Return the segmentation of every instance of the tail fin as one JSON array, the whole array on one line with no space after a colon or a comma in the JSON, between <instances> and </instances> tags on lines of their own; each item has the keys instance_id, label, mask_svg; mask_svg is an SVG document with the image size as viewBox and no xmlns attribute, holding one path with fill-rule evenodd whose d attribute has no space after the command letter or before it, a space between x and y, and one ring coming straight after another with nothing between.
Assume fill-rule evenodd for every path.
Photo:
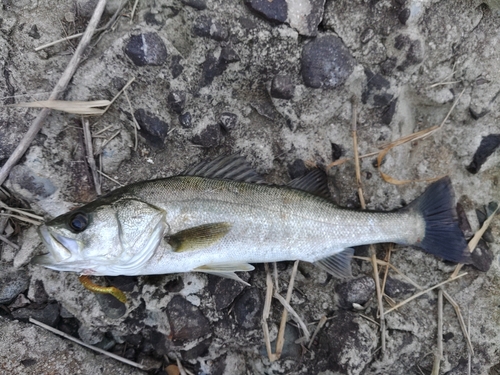
<instances>
[{"instance_id":1,"label":"tail fin","mask_svg":"<svg viewBox=\"0 0 500 375\"><path fill-rule=\"evenodd\" d=\"M412 209L420 213L423 217L425 221L425 235L421 242L416 245L422 248L427 252L449 261L460 263L470 263L470 254L467 243L461 230L458 225L458 221L455 206L455 198L453 189L449 177L444 177L429 186L422 195L410 204L408 209Z\"/></svg>"}]
</instances>

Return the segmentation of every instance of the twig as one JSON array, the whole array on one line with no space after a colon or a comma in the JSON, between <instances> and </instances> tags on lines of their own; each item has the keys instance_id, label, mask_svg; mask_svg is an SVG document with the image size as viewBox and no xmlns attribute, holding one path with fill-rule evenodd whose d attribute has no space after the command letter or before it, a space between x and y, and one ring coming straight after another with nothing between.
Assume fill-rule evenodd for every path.
<instances>
[{"instance_id":1,"label":"twig","mask_svg":"<svg viewBox=\"0 0 500 375\"><path fill-rule=\"evenodd\" d=\"M35 214L33 214L29 212L23 210L10 207L4 203L0 201L0 207L1 207L7 210L21 214L29 217L36 220L40 221L44 221L44 218Z\"/></svg>"},{"instance_id":2,"label":"twig","mask_svg":"<svg viewBox=\"0 0 500 375\"><path fill-rule=\"evenodd\" d=\"M140 127L134 115L134 113L131 101L129 99L128 95L126 91L124 91L124 95L128 103L131 113L134 125L134 151L137 151L138 141L138 129L140 129Z\"/></svg>"},{"instance_id":3,"label":"twig","mask_svg":"<svg viewBox=\"0 0 500 375\"><path fill-rule=\"evenodd\" d=\"M120 182L113 178L103 172L99 170L97 172L106 178L115 183L121 187L125 186L124 185L120 183Z\"/></svg>"},{"instance_id":4,"label":"twig","mask_svg":"<svg viewBox=\"0 0 500 375\"><path fill-rule=\"evenodd\" d=\"M109 108L124 91L135 81L135 77L134 77L130 79L126 84L115 96L111 101L109 105L104 109L104 114Z\"/></svg>"},{"instance_id":5,"label":"twig","mask_svg":"<svg viewBox=\"0 0 500 375\"><path fill-rule=\"evenodd\" d=\"M34 50L37 52L44 49L55 45L63 42L72 40L80 37L85 33L79 33L69 36L48 43L37 47ZM103 31L107 28L103 27L101 28L95 29L94 33L101 32L99 31Z\"/></svg>"},{"instance_id":6,"label":"twig","mask_svg":"<svg viewBox=\"0 0 500 375\"><path fill-rule=\"evenodd\" d=\"M94 156L100 155L103 151L106 145L110 143L119 133L120 135L121 129L119 129L105 141L101 144L98 150L94 152Z\"/></svg>"},{"instance_id":7,"label":"twig","mask_svg":"<svg viewBox=\"0 0 500 375\"><path fill-rule=\"evenodd\" d=\"M87 344L80 340L52 327L30 317L29 320L30 322L39 326L49 331L65 338L85 347L110 357L127 364L144 370L146 367L140 364L114 354L94 346Z\"/></svg>"},{"instance_id":8,"label":"twig","mask_svg":"<svg viewBox=\"0 0 500 375\"><path fill-rule=\"evenodd\" d=\"M437 350L434 354L434 360L431 375L439 375L440 368L440 364L442 359L443 353L443 294L443 290L441 287L438 292L438 311L437 334Z\"/></svg>"},{"instance_id":9,"label":"twig","mask_svg":"<svg viewBox=\"0 0 500 375\"><path fill-rule=\"evenodd\" d=\"M389 309L384 313L387 314L397 309L411 301L419 297L424 294L428 293L428 292L448 283L464 276L468 274L467 273L463 273L453 278L450 278L446 280L427 289L415 294L407 299L399 303L395 306Z\"/></svg>"},{"instance_id":10,"label":"twig","mask_svg":"<svg viewBox=\"0 0 500 375\"><path fill-rule=\"evenodd\" d=\"M275 352L278 360L282 353L283 348L284 344L284 337L286 326L287 319L288 315L288 310L284 309L283 311L279 329ZM290 304L291 297L293 290L295 278L298 268L299 260L296 260L294 264L288 287L286 298L286 302Z\"/></svg>"},{"instance_id":11,"label":"twig","mask_svg":"<svg viewBox=\"0 0 500 375\"><path fill-rule=\"evenodd\" d=\"M474 349L471 341L469 332L470 332L465 325L465 323L459 306L451 296L443 289L443 294L444 296L447 300L453 307L457 316L460 325L468 346L469 353L474 354Z\"/></svg>"},{"instance_id":12,"label":"twig","mask_svg":"<svg viewBox=\"0 0 500 375\"><path fill-rule=\"evenodd\" d=\"M324 326L328 319L327 319L326 315L323 315L320 319L316 328L311 338L307 347L309 349L310 349L314 341L314 340L321 329Z\"/></svg>"},{"instance_id":13,"label":"twig","mask_svg":"<svg viewBox=\"0 0 500 375\"><path fill-rule=\"evenodd\" d=\"M26 222L37 226L41 224L41 222L36 220L31 219L23 216L11 214L9 213L0 213L0 216L6 216L12 218L18 219L18 220Z\"/></svg>"},{"instance_id":14,"label":"twig","mask_svg":"<svg viewBox=\"0 0 500 375\"><path fill-rule=\"evenodd\" d=\"M135 0L135 2L133 6L130 18L130 24L132 24L133 23L133 19L135 14L136 8L138 4L139 0Z\"/></svg>"},{"instance_id":15,"label":"twig","mask_svg":"<svg viewBox=\"0 0 500 375\"><path fill-rule=\"evenodd\" d=\"M15 249L18 250L20 249L19 245L16 244L12 242L8 239L2 235L0 235L0 240L4 242Z\"/></svg>"},{"instance_id":16,"label":"twig","mask_svg":"<svg viewBox=\"0 0 500 375\"><path fill-rule=\"evenodd\" d=\"M61 92L63 93L77 68L84 51L89 43L100 19L106 4L106 0L99 0L85 32L76 50L67 67L49 97L49 100L56 100ZM25 135L12 154L0 170L0 186L4 183L12 168L22 157L38 133L51 110L47 108L43 108L31 125L28 131Z\"/></svg>"},{"instance_id":17,"label":"twig","mask_svg":"<svg viewBox=\"0 0 500 375\"><path fill-rule=\"evenodd\" d=\"M96 166L95 160L93 152L92 140L92 136L91 132L88 118L82 117L82 122L83 130L87 161L92 174L93 179L96 192L99 197L101 193L101 187L100 180L97 167Z\"/></svg>"}]
</instances>

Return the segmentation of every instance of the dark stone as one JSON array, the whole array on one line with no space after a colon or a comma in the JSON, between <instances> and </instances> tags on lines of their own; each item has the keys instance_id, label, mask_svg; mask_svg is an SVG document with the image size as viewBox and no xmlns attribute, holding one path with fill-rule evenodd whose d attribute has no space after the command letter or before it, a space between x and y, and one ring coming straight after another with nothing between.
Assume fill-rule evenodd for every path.
<instances>
[{"instance_id":1,"label":"dark stone","mask_svg":"<svg viewBox=\"0 0 500 375\"><path fill-rule=\"evenodd\" d=\"M463 207L460 203L457 203L456 208L458 223L459 227L464 234L465 238L469 238L473 236L474 234L468 219L465 211Z\"/></svg>"},{"instance_id":2,"label":"dark stone","mask_svg":"<svg viewBox=\"0 0 500 375\"><path fill-rule=\"evenodd\" d=\"M405 46L410 44L410 39L409 37L405 35L399 34L395 39L394 47L399 50L402 50Z\"/></svg>"},{"instance_id":3,"label":"dark stone","mask_svg":"<svg viewBox=\"0 0 500 375\"><path fill-rule=\"evenodd\" d=\"M284 99L288 100L293 98L295 87L290 76L286 75L275 75L272 81L270 93L272 97L280 99Z\"/></svg>"},{"instance_id":4,"label":"dark stone","mask_svg":"<svg viewBox=\"0 0 500 375\"><path fill-rule=\"evenodd\" d=\"M376 107L383 107L388 106L391 102L393 98L393 96L392 94L384 93L383 94L375 95L373 97L373 105Z\"/></svg>"},{"instance_id":5,"label":"dark stone","mask_svg":"<svg viewBox=\"0 0 500 375\"><path fill-rule=\"evenodd\" d=\"M184 283L182 277L177 277L174 279L169 281L164 287L165 291L169 293L177 293L181 291L184 287Z\"/></svg>"},{"instance_id":6,"label":"dark stone","mask_svg":"<svg viewBox=\"0 0 500 375\"><path fill-rule=\"evenodd\" d=\"M364 30L360 37L360 39L361 43L365 44L369 42L375 35L375 33L373 29L371 28L366 28L368 29Z\"/></svg>"},{"instance_id":7,"label":"dark stone","mask_svg":"<svg viewBox=\"0 0 500 375\"><path fill-rule=\"evenodd\" d=\"M483 206L483 208L481 209L476 209L476 214L479 224L480 228L481 227L490 215L497 209L498 203L494 202L490 202L487 206ZM493 243L494 239L493 235L491 231L491 227L488 227L482 236L482 239L489 243Z\"/></svg>"},{"instance_id":8,"label":"dark stone","mask_svg":"<svg viewBox=\"0 0 500 375\"><path fill-rule=\"evenodd\" d=\"M132 35L125 47L125 53L132 61L137 66L159 66L165 64L167 57L167 49L162 39L155 33L151 32L137 35Z\"/></svg>"},{"instance_id":9,"label":"dark stone","mask_svg":"<svg viewBox=\"0 0 500 375\"><path fill-rule=\"evenodd\" d=\"M334 161L339 160L343 153L342 147L340 145L333 143L331 143L332 151L332 161Z\"/></svg>"},{"instance_id":10,"label":"dark stone","mask_svg":"<svg viewBox=\"0 0 500 375\"><path fill-rule=\"evenodd\" d=\"M117 319L121 317L125 314L127 309L125 304L121 302L113 296L109 294L102 294L96 293L95 296L100 306L102 312L108 317L112 319Z\"/></svg>"},{"instance_id":11,"label":"dark stone","mask_svg":"<svg viewBox=\"0 0 500 375\"><path fill-rule=\"evenodd\" d=\"M404 8L399 12L398 17L399 21L404 25L406 25L406 23L410 17L411 13L411 10L408 8Z\"/></svg>"},{"instance_id":12,"label":"dark stone","mask_svg":"<svg viewBox=\"0 0 500 375\"><path fill-rule=\"evenodd\" d=\"M308 169L305 164L304 161L300 159L296 159L293 163L288 165L288 173L291 179L293 180L302 177L308 173Z\"/></svg>"},{"instance_id":13,"label":"dark stone","mask_svg":"<svg viewBox=\"0 0 500 375\"><path fill-rule=\"evenodd\" d=\"M267 0L244 0L245 5L249 8L254 12L269 21L273 23L283 23L287 20L288 14L288 9L286 0L275 0L271 1Z\"/></svg>"},{"instance_id":14,"label":"dark stone","mask_svg":"<svg viewBox=\"0 0 500 375\"><path fill-rule=\"evenodd\" d=\"M334 88L343 84L354 70L355 62L349 51L344 45L340 38L332 35L317 38L305 45L302 52L301 65L301 71L304 82L306 86L314 88Z\"/></svg>"},{"instance_id":15,"label":"dark stone","mask_svg":"<svg viewBox=\"0 0 500 375\"><path fill-rule=\"evenodd\" d=\"M454 334L452 332L448 332L444 334L443 335L443 342L445 342L445 343L449 341L453 338L454 338Z\"/></svg>"},{"instance_id":16,"label":"dark stone","mask_svg":"<svg viewBox=\"0 0 500 375\"><path fill-rule=\"evenodd\" d=\"M224 112L220 115L219 122L220 126L226 131L228 131L232 130L237 126L238 122L238 117L236 114L228 112Z\"/></svg>"},{"instance_id":17,"label":"dark stone","mask_svg":"<svg viewBox=\"0 0 500 375\"><path fill-rule=\"evenodd\" d=\"M412 285L403 281L390 277L387 277L384 291L389 297L398 299L413 294L416 288Z\"/></svg>"},{"instance_id":18,"label":"dark stone","mask_svg":"<svg viewBox=\"0 0 500 375\"><path fill-rule=\"evenodd\" d=\"M263 306L262 299L260 292L257 288L248 288L235 302L233 309L234 314L238 325L246 329L254 329L260 326L260 322L262 313Z\"/></svg>"},{"instance_id":19,"label":"dark stone","mask_svg":"<svg viewBox=\"0 0 500 375\"><path fill-rule=\"evenodd\" d=\"M348 309L352 309L354 304L364 305L367 301L371 298L375 291L375 283L372 277L365 276L360 278L355 279L336 285L335 289L338 299L338 303L341 308Z\"/></svg>"},{"instance_id":20,"label":"dark stone","mask_svg":"<svg viewBox=\"0 0 500 375\"><path fill-rule=\"evenodd\" d=\"M209 53L206 58L203 64L202 69L203 72L201 82L201 86L206 86L212 83L215 77L222 75L225 70L227 66L225 63L221 63L220 59L216 58L212 53Z\"/></svg>"},{"instance_id":21,"label":"dark stone","mask_svg":"<svg viewBox=\"0 0 500 375\"><path fill-rule=\"evenodd\" d=\"M189 111L185 113L180 115L179 117L179 121L182 127L183 126L185 128L191 128L192 126L192 117Z\"/></svg>"},{"instance_id":22,"label":"dark stone","mask_svg":"<svg viewBox=\"0 0 500 375\"><path fill-rule=\"evenodd\" d=\"M386 125L390 124L394 115L396 111L397 102L397 98L393 100L392 100L387 107L383 110L381 118L382 123Z\"/></svg>"},{"instance_id":23,"label":"dark stone","mask_svg":"<svg viewBox=\"0 0 500 375\"><path fill-rule=\"evenodd\" d=\"M170 92L167 98L167 103L170 108L175 112L179 114L181 114L185 106L186 102L186 96L185 92L177 90L175 90Z\"/></svg>"},{"instance_id":24,"label":"dark stone","mask_svg":"<svg viewBox=\"0 0 500 375\"><path fill-rule=\"evenodd\" d=\"M365 323L362 325L358 319L357 314L350 311L339 310L331 319L327 328L319 332L316 351L318 362L317 370L323 371L328 370L344 374L360 374L364 373L363 369L372 361L373 352L376 347L375 333L370 331Z\"/></svg>"},{"instance_id":25,"label":"dark stone","mask_svg":"<svg viewBox=\"0 0 500 375\"><path fill-rule=\"evenodd\" d=\"M421 63L424 59L424 50L422 44L420 40L410 40L408 50L406 54L406 58L401 65L397 66L399 70L404 71L407 67Z\"/></svg>"},{"instance_id":26,"label":"dark stone","mask_svg":"<svg viewBox=\"0 0 500 375\"><path fill-rule=\"evenodd\" d=\"M180 341L193 340L209 334L211 331L209 321L198 308L179 295L175 295L168 304L166 310L171 330L171 336L174 341Z\"/></svg>"},{"instance_id":27,"label":"dark stone","mask_svg":"<svg viewBox=\"0 0 500 375\"><path fill-rule=\"evenodd\" d=\"M284 343L283 348L281 354L281 359L290 358L300 358L302 355L302 346L296 343L297 340L300 339L300 333L297 327L288 324L285 326ZM272 351L276 353L276 341L273 341L271 344ZM264 346L261 350L261 355L265 356L267 353Z\"/></svg>"},{"instance_id":28,"label":"dark stone","mask_svg":"<svg viewBox=\"0 0 500 375\"><path fill-rule=\"evenodd\" d=\"M13 270L4 266L0 266L0 304L6 304L13 300L21 293L22 293L28 289L30 279L27 273L23 270Z\"/></svg>"},{"instance_id":29,"label":"dark stone","mask_svg":"<svg viewBox=\"0 0 500 375\"><path fill-rule=\"evenodd\" d=\"M52 327L55 327L59 319L59 305L56 303L47 304L47 305L40 309L21 308L12 312L13 317L16 319L21 319L26 320L31 317L35 319Z\"/></svg>"},{"instance_id":30,"label":"dark stone","mask_svg":"<svg viewBox=\"0 0 500 375\"><path fill-rule=\"evenodd\" d=\"M146 23L146 24L154 26L160 26L164 25L165 22L162 17L162 14L160 13L146 12L144 15L144 19Z\"/></svg>"},{"instance_id":31,"label":"dark stone","mask_svg":"<svg viewBox=\"0 0 500 375\"><path fill-rule=\"evenodd\" d=\"M108 280L111 285L119 289L124 292L132 292L134 289L138 284L138 282L137 277L133 276L116 276L112 277L107 277Z\"/></svg>"},{"instance_id":32,"label":"dark stone","mask_svg":"<svg viewBox=\"0 0 500 375\"><path fill-rule=\"evenodd\" d=\"M138 123L141 128L140 131L143 136L150 142L154 145L158 147L164 146L164 142L168 134L169 126L166 122L157 117L151 113L143 109L139 109L134 112L134 116Z\"/></svg>"},{"instance_id":33,"label":"dark stone","mask_svg":"<svg viewBox=\"0 0 500 375\"><path fill-rule=\"evenodd\" d=\"M490 268L494 258L494 255L492 251L489 247L487 243L482 239L480 239L475 249L471 254L471 264L477 269L483 272L487 272Z\"/></svg>"},{"instance_id":34,"label":"dark stone","mask_svg":"<svg viewBox=\"0 0 500 375\"><path fill-rule=\"evenodd\" d=\"M33 25L29 31L28 30L28 34L31 38L36 39L40 39L41 35L40 35L38 30L37 25Z\"/></svg>"},{"instance_id":35,"label":"dark stone","mask_svg":"<svg viewBox=\"0 0 500 375\"><path fill-rule=\"evenodd\" d=\"M63 309L62 307L60 310L60 316L61 318L58 323L56 328L65 333L71 336L76 337L78 336L78 330L80 326L80 322L75 318L64 318L61 313Z\"/></svg>"},{"instance_id":36,"label":"dark stone","mask_svg":"<svg viewBox=\"0 0 500 375\"><path fill-rule=\"evenodd\" d=\"M217 41L223 41L228 39L229 34L227 28L218 20L210 17L206 15L202 15L195 20L193 24L193 32L196 36L203 37L207 37Z\"/></svg>"},{"instance_id":37,"label":"dark stone","mask_svg":"<svg viewBox=\"0 0 500 375\"><path fill-rule=\"evenodd\" d=\"M226 308L230 306L238 295L245 289L245 286L240 282L231 279L216 277L209 277L208 289L213 296L215 304L216 310L221 310Z\"/></svg>"},{"instance_id":38,"label":"dark stone","mask_svg":"<svg viewBox=\"0 0 500 375\"><path fill-rule=\"evenodd\" d=\"M182 356L182 359L186 361L195 360L198 358L207 356L209 351L210 343L211 345L212 340L213 339L209 338L202 341L198 344L192 348L188 350L181 350L180 352Z\"/></svg>"},{"instance_id":39,"label":"dark stone","mask_svg":"<svg viewBox=\"0 0 500 375\"><path fill-rule=\"evenodd\" d=\"M167 337L154 329L146 329L141 332L143 339L139 350L144 353L153 354L158 357L162 357L168 353L168 349L169 345L167 343Z\"/></svg>"},{"instance_id":40,"label":"dark stone","mask_svg":"<svg viewBox=\"0 0 500 375\"><path fill-rule=\"evenodd\" d=\"M233 48L229 46L223 46L221 50L220 57L219 59L221 63L227 64L236 62L240 61L240 57L239 56Z\"/></svg>"},{"instance_id":41,"label":"dark stone","mask_svg":"<svg viewBox=\"0 0 500 375\"><path fill-rule=\"evenodd\" d=\"M35 198L40 200L48 197L55 193L57 189L49 178L43 177L39 175L28 167L23 165L17 165L12 168L10 173L9 178L12 183L17 184L22 188L25 189L34 195Z\"/></svg>"},{"instance_id":42,"label":"dark stone","mask_svg":"<svg viewBox=\"0 0 500 375\"><path fill-rule=\"evenodd\" d=\"M391 57L382 62L380 66L381 66L381 72L386 75L390 75L391 73L395 68L397 64L397 60L395 57Z\"/></svg>"},{"instance_id":43,"label":"dark stone","mask_svg":"<svg viewBox=\"0 0 500 375\"><path fill-rule=\"evenodd\" d=\"M257 28L257 25L255 21L254 20L247 17L239 17L238 20L240 24L243 28L248 30L252 30Z\"/></svg>"},{"instance_id":44,"label":"dark stone","mask_svg":"<svg viewBox=\"0 0 500 375\"><path fill-rule=\"evenodd\" d=\"M205 129L198 134L193 137L191 141L194 143L206 148L216 147L220 144L223 138L220 125L216 124L211 124L213 125L208 125Z\"/></svg>"},{"instance_id":45,"label":"dark stone","mask_svg":"<svg viewBox=\"0 0 500 375\"><path fill-rule=\"evenodd\" d=\"M173 78L177 78L183 71L183 67L180 63L180 62L182 59L182 57L178 55L172 56L170 68L172 73Z\"/></svg>"},{"instance_id":46,"label":"dark stone","mask_svg":"<svg viewBox=\"0 0 500 375\"><path fill-rule=\"evenodd\" d=\"M25 367L30 367L36 364L37 362L37 360L30 358L22 360L19 362Z\"/></svg>"},{"instance_id":47,"label":"dark stone","mask_svg":"<svg viewBox=\"0 0 500 375\"><path fill-rule=\"evenodd\" d=\"M367 88L369 92L376 91L378 91L390 88L390 82L384 77L382 75L373 73L370 69L365 69L365 73L367 80Z\"/></svg>"},{"instance_id":48,"label":"dark stone","mask_svg":"<svg viewBox=\"0 0 500 375\"><path fill-rule=\"evenodd\" d=\"M484 116L490 112L488 109L484 110L480 112L476 111L478 110L473 108L474 107L469 107L469 111L473 119L476 120Z\"/></svg>"},{"instance_id":49,"label":"dark stone","mask_svg":"<svg viewBox=\"0 0 500 375\"><path fill-rule=\"evenodd\" d=\"M141 334L137 333L138 334L133 334L125 336L123 338L128 344L134 346L134 347L138 347L141 345L143 338L143 337Z\"/></svg>"},{"instance_id":50,"label":"dark stone","mask_svg":"<svg viewBox=\"0 0 500 375\"><path fill-rule=\"evenodd\" d=\"M500 145L500 134L490 134L482 139L480 144L473 157L472 161L466 169L471 173L475 174L480 170L481 166L485 163L488 158Z\"/></svg>"},{"instance_id":51,"label":"dark stone","mask_svg":"<svg viewBox=\"0 0 500 375\"><path fill-rule=\"evenodd\" d=\"M44 286L41 280L36 280L34 287L33 297L32 301L38 304L45 304L49 301L49 297L44 288Z\"/></svg>"},{"instance_id":52,"label":"dark stone","mask_svg":"<svg viewBox=\"0 0 500 375\"><path fill-rule=\"evenodd\" d=\"M186 5L190 6L198 10L203 10L207 8L206 1L207 0L181 0L182 3Z\"/></svg>"}]
</instances>

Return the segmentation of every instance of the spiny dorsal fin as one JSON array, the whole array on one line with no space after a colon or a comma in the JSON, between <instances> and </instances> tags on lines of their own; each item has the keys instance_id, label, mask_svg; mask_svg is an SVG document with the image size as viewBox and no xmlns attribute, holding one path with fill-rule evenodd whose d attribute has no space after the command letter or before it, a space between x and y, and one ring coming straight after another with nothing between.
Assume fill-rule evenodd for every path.
<instances>
[{"instance_id":1,"label":"spiny dorsal fin","mask_svg":"<svg viewBox=\"0 0 500 375\"><path fill-rule=\"evenodd\" d=\"M315 169L302 176L291 181L286 185L292 188L305 191L310 193L316 195L320 196L324 198L331 199L331 196L328 188L327 181L327 176L325 172L319 169Z\"/></svg>"},{"instance_id":2,"label":"spiny dorsal fin","mask_svg":"<svg viewBox=\"0 0 500 375\"><path fill-rule=\"evenodd\" d=\"M231 155L227 156L221 156L207 163L201 163L185 171L182 175L221 179L229 179L234 181L254 183L265 183L264 179L256 172L244 158L238 155Z\"/></svg>"},{"instance_id":3,"label":"spiny dorsal fin","mask_svg":"<svg viewBox=\"0 0 500 375\"><path fill-rule=\"evenodd\" d=\"M224 237L228 233L231 228L231 224L224 222L206 224L183 230L168 237L167 241L172 247L174 252L181 252L194 250L207 247L215 243Z\"/></svg>"},{"instance_id":4,"label":"spiny dorsal fin","mask_svg":"<svg viewBox=\"0 0 500 375\"><path fill-rule=\"evenodd\" d=\"M251 286L239 277L235 272L251 271L255 268L251 265L246 263L219 263L217 264L211 264L198 267L192 271L201 272L214 275L221 277L229 278L240 282L247 286Z\"/></svg>"},{"instance_id":5,"label":"spiny dorsal fin","mask_svg":"<svg viewBox=\"0 0 500 375\"><path fill-rule=\"evenodd\" d=\"M348 248L329 257L320 260L314 263L317 266L335 277L342 279L350 278L352 277L351 268L351 263L352 257L354 253L354 249Z\"/></svg>"}]
</instances>

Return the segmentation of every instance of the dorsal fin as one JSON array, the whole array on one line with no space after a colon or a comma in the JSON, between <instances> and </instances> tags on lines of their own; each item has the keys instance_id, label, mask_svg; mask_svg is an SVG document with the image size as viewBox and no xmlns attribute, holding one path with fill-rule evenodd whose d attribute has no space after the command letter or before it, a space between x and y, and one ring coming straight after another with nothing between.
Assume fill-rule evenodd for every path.
<instances>
[{"instance_id":1,"label":"dorsal fin","mask_svg":"<svg viewBox=\"0 0 500 375\"><path fill-rule=\"evenodd\" d=\"M319 169L315 169L302 176L291 181L286 185L292 188L302 190L310 193L316 195L320 196L324 198L331 199L331 196L328 188L327 181L327 176L325 172Z\"/></svg>"},{"instance_id":2,"label":"dorsal fin","mask_svg":"<svg viewBox=\"0 0 500 375\"><path fill-rule=\"evenodd\" d=\"M234 181L254 183L265 183L265 181L250 165L244 158L238 155L231 155L227 156L221 156L213 160L213 161L201 163L185 171L182 175L191 176L221 179L229 179Z\"/></svg>"}]
</instances>

